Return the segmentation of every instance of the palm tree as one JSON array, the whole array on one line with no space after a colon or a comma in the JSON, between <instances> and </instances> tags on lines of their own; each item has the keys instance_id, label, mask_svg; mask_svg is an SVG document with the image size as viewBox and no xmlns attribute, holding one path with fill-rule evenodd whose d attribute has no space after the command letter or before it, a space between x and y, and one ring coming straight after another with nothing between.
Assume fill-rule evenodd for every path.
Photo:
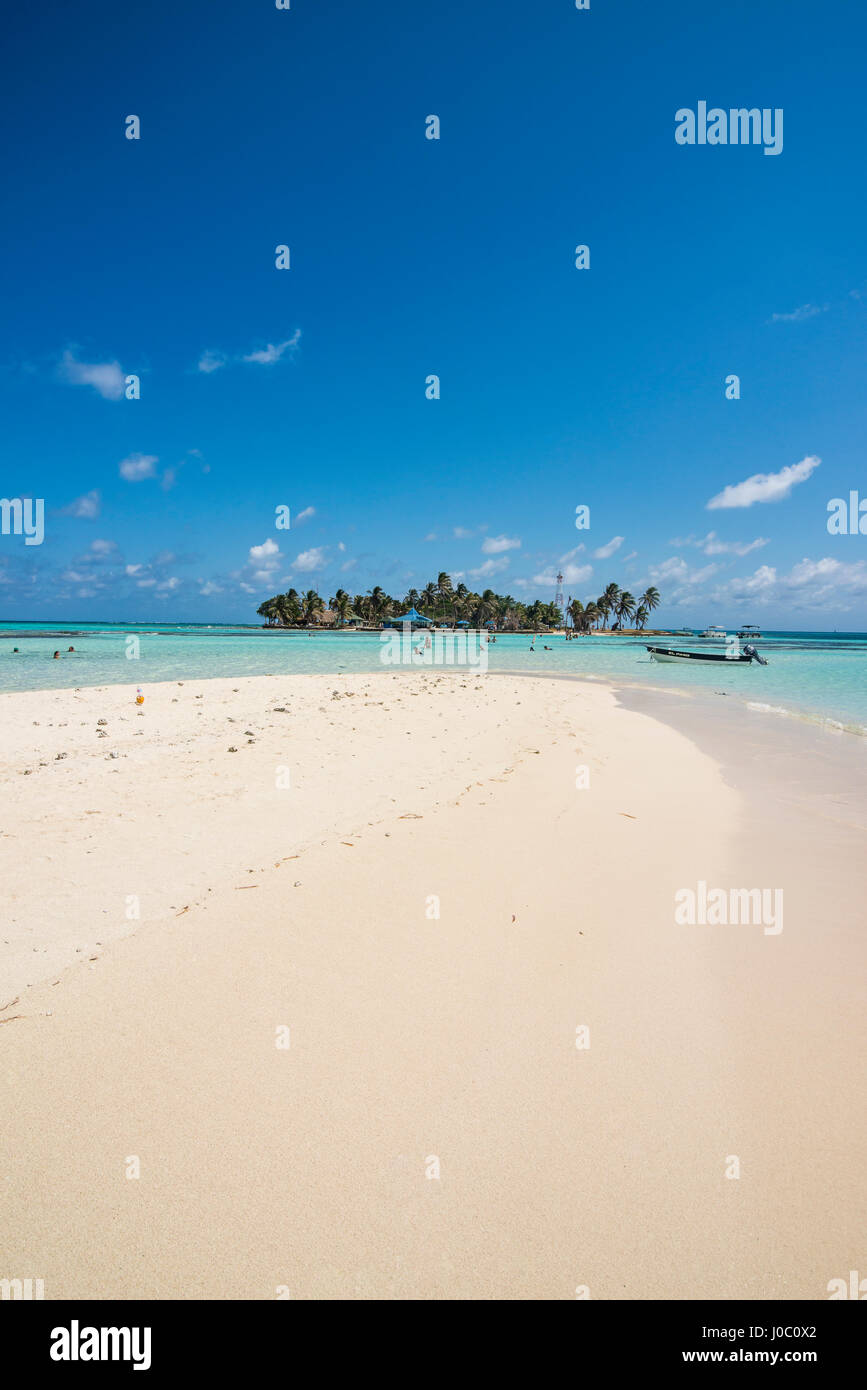
<instances>
[{"instance_id":1,"label":"palm tree","mask_svg":"<svg viewBox=\"0 0 867 1390\"><path fill-rule=\"evenodd\" d=\"M274 625L278 617L277 602L276 598L270 598L258 606L257 614L265 618L269 626Z\"/></svg>"},{"instance_id":2,"label":"palm tree","mask_svg":"<svg viewBox=\"0 0 867 1390\"><path fill-rule=\"evenodd\" d=\"M649 615L649 609L641 602L635 611L635 624L637 629L641 630L647 622Z\"/></svg>"},{"instance_id":3,"label":"palm tree","mask_svg":"<svg viewBox=\"0 0 867 1390\"><path fill-rule=\"evenodd\" d=\"M470 591L465 583L459 582L453 596L453 610L454 622L457 622L459 611L462 617L468 606L467 601L470 595Z\"/></svg>"},{"instance_id":4,"label":"palm tree","mask_svg":"<svg viewBox=\"0 0 867 1390\"><path fill-rule=\"evenodd\" d=\"M647 608L648 616L661 602L659 592L654 586L649 586L639 598L639 604Z\"/></svg>"},{"instance_id":5,"label":"palm tree","mask_svg":"<svg viewBox=\"0 0 867 1390\"><path fill-rule=\"evenodd\" d=\"M369 592L367 603L369 615L372 621L380 622L391 614L395 606L395 600L383 590L381 586L377 585Z\"/></svg>"},{"instance_id":6,"label":"palm tree","mask_svg":"<svg viewBox=\"0 0 867 1390\"><path fill-rule=\"evenodd\" d=\"M301 620L304 626L310 626L318 614L323 611L325 606L323 600L314 589L309 589L301 601Z\"/></svg>"},{"instance_id":7,"label":"palm tree","mask_svg":"<svg viewBox=\"0 0 867 1390\"><path fill-rule=\"evenodd\" d=\"M429 582L421 593L420 600L422 604L422 611L428 616L427 609L435 609L437 598L437 587L435 583Z\"/></svg>"},{"instance_id":8,"label":"palm tree","mask_svg":"<svg viewBox=\"0 0 867 1390\"><path fill-rule=\"evenodd\" d=\"M440 572L437 580L436 587L438 596L444 608L446 607L451 599L453 591L451 577L445 572Z\"/></svg>"},{"instance_id":9,"label":"palm tree","mask_svg":"<svg viewBox=\"0 0 867 1390\"><path fill-rule=\"evenodd\" d=\"M604 615L606 625L611 614L616 612L621 590L617 584L612 582L607 585L603 594L597 602L597 606Z\"/></svg>"},{"instance_id":10,"label":"palm tree","mask_svg":"<svg viewBox=\"0 0 867 1390\"><path fill-rule=\"evenodd\" d=\"M293 587L284 594L279 595L274 599L278 618L283 625L288 626L298 622L300 615L300 606L297 591Z\"/></svg>"},{"instance_id":11,"label":"palm tree","mask_svg":"<svg viewBox=\"0 0 867 1390\"><path fill-rule=\"evenodd\" d=\"M624 619L631 618L634 614L636 610L636 603L634 598L629 591L623 591L619 593L615 607L615 612L622 631Z\"/></svg>"},{"instance_id":12,"label":"palm tree","mask_svg":"<svg viewBox=\"0 0 867 1390\"><path fill-rule=\"evenodd\" d=\"M334 596L329 600L329 606L337 615L340 626L347 622L347 616L351 608L351 600L349 595L344 589L339 588Z\"/></svg>"},{"instance_id":13,"label":"palm tree","mask_svg":"<svg viewBox=\"0 0 867 1390\"><path fill-rule=\"evenodd\" d=\"M526 610L526 614L528 625L536 629L542 626L544 621L543 614L545 610L545 606L539 600L535 600Z\"/></svg>"},{"instance_id":14,"label":"palm tree","mask_svg":"<svg viewBox=\"0 0 867 1390\"><path fill-rule=\"evenodd\" d=\"M567 614L571 619L573 627L576 632L585 630L585 623L586 623L584 606L579 599L573 599L567 608Z\"/></svg>"},{"instance_id":15,"label":"palm tree","mask_svg":"<svg viewBox=\"0 0 867 1390\"><path fill-rule=\"evenodd\" d=\"M586 629L589 633L594 624L600 621L601 615L597 605L592 599L587 604L584 611L584 616L586 624Z\"/></svg>"},{"instance_id":16,"label":"palm tree","mask_svg":"<svg viewBox=\"0 0 867 1390\"><path fill-rule=\"evenodd\" d=\"M473 618L476 625L480 628L489 621L496 618L498 610L497 594L488 587L478 598L474 606Z\"/></svg>"}]
</instances>

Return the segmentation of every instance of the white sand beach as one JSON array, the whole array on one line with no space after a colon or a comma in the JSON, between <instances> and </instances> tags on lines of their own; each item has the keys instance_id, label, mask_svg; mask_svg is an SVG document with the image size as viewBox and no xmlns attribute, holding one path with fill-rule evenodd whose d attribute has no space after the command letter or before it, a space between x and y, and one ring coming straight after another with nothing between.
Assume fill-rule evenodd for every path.
<instances>
[{"instance_id":1,"label":"white sand beach","mask_svg":"<svg viewBox=\"0 0 867 1390\"><path fill-rule=\"evenodd\" d=\"M152 685L139 715L128 686L0 696L0 857L6 907L0 938L0 1156L4 1275L44 1279L46 1298L555 1299L819 1298L863 1258L865 1127L863 1068L858 1067L865 1009L863 800L831 776L823 796L808 795L822 768L819 743L807 741L799 776L782 753L761 790L738 779L737 733L728 732L731 757L670 725L678 711L628 709L604 683L414 671L360 676L279 676ZM677 924L674 894L697 884L785 890L785 926Z\"/></svg>"}]
</instances>

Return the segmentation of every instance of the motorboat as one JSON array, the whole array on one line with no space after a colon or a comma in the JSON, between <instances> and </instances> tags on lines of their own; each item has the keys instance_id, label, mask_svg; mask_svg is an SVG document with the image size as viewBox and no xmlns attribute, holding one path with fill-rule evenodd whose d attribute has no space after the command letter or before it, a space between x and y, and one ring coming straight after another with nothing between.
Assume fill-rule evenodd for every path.
<instances>
[{"instance_id":1,"label":"motorboat","mask_svg":"<svg viewBox=\"0 0 867 1390\"><path fill-rule=\"evenodd\" d=\"M759 627L754 625L745 624L739 630L737 634L739 639L744 639L751 642L761 638L762 635Z\"/></svg>"},{"instance_id":2,"label":"motorboat","mask_svg":"<svg viewBox=\"0 0 867 1390\"><path fill-rule=\"evenodd\" d=\"M702 638L721 641L726 641L728 635L725 628L717 625L711 625L698 635Z\"/></svg>"},{"instance_id":3,"label":"motorboat","mask_svg":"<svg viewBox=\"0 0 867 1390\"><path fill-rule=\"evenodd\" d=\"M767 665L766 659L760 655L752 645L748 645L741 650L733 654L693 650L689 651L654 645L646 645L646 649L650 652L652 660L660 662L704 662L738 664L750 664L755 661L762 665Z\"/></svg>"}]
</instances>

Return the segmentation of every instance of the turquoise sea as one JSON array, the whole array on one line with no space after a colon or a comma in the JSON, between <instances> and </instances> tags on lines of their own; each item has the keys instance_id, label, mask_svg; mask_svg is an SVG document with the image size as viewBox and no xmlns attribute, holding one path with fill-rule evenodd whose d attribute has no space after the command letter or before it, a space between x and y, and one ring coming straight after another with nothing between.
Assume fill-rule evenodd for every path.
<instances>
[{"instance_id":1,"label":"turquoise sea","mask_svg":"<svg viewBox=\"0 0 867 1390\"><path fill-rule=\"evenodd\" d=\"M248 676L271 673L359 673L382 669L383 644L378 633L312 633L234 626L0 622L0 692L120 684L136 687L159 681ZM631 637L589 637L567 642L563 636L540 637L531 653L529 636L500 634L489 650L490 670L570 674L683 691L725 691L730 697L766 706L776 712L835 722L856 733L867 734L867 633L769 632L757 644L768 666L662 665L650 661L643 642ZM721 650L721 645L683 637L658 641ZM130 637L138 638L138 658L129 659ZM63 653L59 661L52 658L57 648Z\"/></svg>"}]
</instances>

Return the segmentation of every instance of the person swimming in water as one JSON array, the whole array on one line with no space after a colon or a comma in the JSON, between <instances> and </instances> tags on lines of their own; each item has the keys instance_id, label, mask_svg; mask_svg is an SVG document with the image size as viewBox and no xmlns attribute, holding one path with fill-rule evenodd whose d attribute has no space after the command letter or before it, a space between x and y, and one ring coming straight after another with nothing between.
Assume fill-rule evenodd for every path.
<instances>
[{"instance_id":1,"label":"person swimming in water","mask_svg":"<svg viewBox=\"0 0 867 1390\"><path fill-rule=\"evenodd\" d=\"M69 646L68 648L68 652L75 652L75 650L74 646Z\"/></svg>"},{"instance_id":2,"label":"person swimming in water","mask_svg":"<svg viewBox=\"0 0 867 1390\"><path fill-rule=\"evenodd\" d=\"M53 659L60 659L60 654L59 650L55 650L53 654Z\"/></svg>"}]
</instances>

